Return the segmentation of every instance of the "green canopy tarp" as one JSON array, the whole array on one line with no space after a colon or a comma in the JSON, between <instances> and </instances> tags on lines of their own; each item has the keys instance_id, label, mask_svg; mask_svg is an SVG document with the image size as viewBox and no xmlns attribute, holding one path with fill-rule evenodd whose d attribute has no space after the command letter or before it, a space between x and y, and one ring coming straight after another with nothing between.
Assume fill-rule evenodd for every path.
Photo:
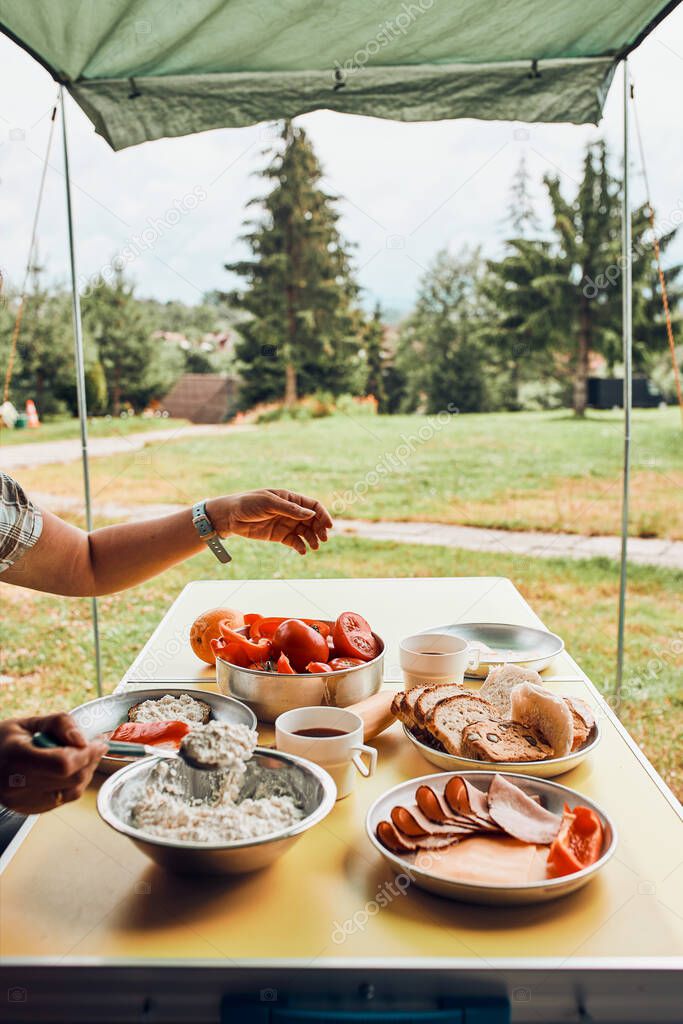
<instances>
[{"instance_id":1,"label":"green canopy tarp","mask_svg":"<svg viewBox=\"0 0 683 1024\"><path fill-rule=\"evenodd\" d=\"M0 0L0 28L37 58L63 84L115 150L156 138L179 136L214 128L241 126L323 108L401 120L432 120L464 117L549 122L598 122L616 64L678 3L645 0L296 0Z\"/></svg>"}]
</instances>

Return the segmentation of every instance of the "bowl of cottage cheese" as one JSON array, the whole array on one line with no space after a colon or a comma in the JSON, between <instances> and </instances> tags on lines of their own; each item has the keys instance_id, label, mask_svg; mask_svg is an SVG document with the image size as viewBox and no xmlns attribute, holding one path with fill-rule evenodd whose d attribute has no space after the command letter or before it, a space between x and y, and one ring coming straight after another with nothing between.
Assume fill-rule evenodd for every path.
<instances>
[{"instance_id":1,"label":"bowl of cottage cheese","mask_svg":"<svg viewBox=\"0 0 683 1024\"><path fill-rule=\"evenodd\" d=\"M333 807L337 795L333 780L323 768L302 758L256 746L258 734L246 725L199 725L191 734L195 754L220 764L214 771L189 768L181 759L146 759L123 768L107 779L98 793L97 810L107 824L134 842L148 857L169 870L187 874L239 874L266 867L286 852L306 831L321 821Z\"/></svg>"}]
</instances>

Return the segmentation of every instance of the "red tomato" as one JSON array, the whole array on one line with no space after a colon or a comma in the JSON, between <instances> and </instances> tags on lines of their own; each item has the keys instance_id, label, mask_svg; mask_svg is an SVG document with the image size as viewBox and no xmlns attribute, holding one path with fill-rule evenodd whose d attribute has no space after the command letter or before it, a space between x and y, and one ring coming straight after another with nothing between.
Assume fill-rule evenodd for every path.
<instances>
[{"instance_id":1,"label":"red tomato","mask_svg":"<svg viewBox=\"0 0 683 1024\"><path fill-rule=\"evenodd\" d=\"M364 661L358 658L335 657L329 662L330 668L334 671L345 670L365 663Z\"/></svg>"},{"instance_id":2,"label":"red tomato","mask_svg":"<svg viewBox=\"0 0 683 1024\"><path fill-rule=\"evenodd\" d=\"M276 672L284 674L295 674L295 671L286 655L283 652L279 657L276 664Z\"/></svg>"},{"instance_id":3,"label":"red tomato","mask_svg":"<svg viewBox=\"0 0 683 1024\"><path fill-rule=\"evenodd\" d=\"M306 664L306 672L311 673L329 672L332 670L331 665L324 662L313 661Z\"/></svg>"},{"instance_id":4,"label":"red tomato","mask_svg":"<svg viewBox=\"0 0 683 1024\"><path fill-rule=\"evenodd\" d=\"M272 638L278 627L285 622L294 617L260 617L250 624L250 636L252 639L260 637L265 637ZM311 627L324 636L330 635L331 629L327 623L317 620L301 618L296 620L302 622Z\"/></svg>"},{"instance_id":5,"label":"red tomato","mask_svg":"<svg viewBox=\"0 0 683 1024\"><path fill-rule=\"evenodd\" d=\"M311 661L319 661L326 662L329 657L329 648L326 640L317 630L298 619L289 619L280 624L273 635L272 643L274 656L283 652L297 672L304 672L307 664Z\"/></svg>"},{"instance_id":6,"label":"red tomato","mask_svg":"<svg viewBox=\"0 0 683 1024\"><path fill-rule=\"evenodd\" d=\"M183 737L190 732L190 726L184 722L173 720L168 721L146 722L124 722L115 729L111 736L113 740L152 745L166 744L178 748Z\"/></svg>"},{"instance_id":7,"label":"red tomato","mask_svg":"<svg viewBox=\"0 0 683 1024\"><path fill-rule=\"evenodd\" d=\"M380 646L369 625L363 617L354 612L344 612L337 619L333 628L333 634L335 651L342 655L369 661L378 656L380 652Z\"/></svg>"},{"instance_id":8,"label":"red tomato","mask_svg":"<svg viewBox=\"0 0 683 1024\"><path fill-rule=\"evenodd\" d=\"M576 872L598 860L602 851L604 834L603 827L597 814L589 808L577 806L571 812L566 804L561 826L557 837L551 845L548 860L549 872L552 878Z\"/></svg>"}]
</instances>

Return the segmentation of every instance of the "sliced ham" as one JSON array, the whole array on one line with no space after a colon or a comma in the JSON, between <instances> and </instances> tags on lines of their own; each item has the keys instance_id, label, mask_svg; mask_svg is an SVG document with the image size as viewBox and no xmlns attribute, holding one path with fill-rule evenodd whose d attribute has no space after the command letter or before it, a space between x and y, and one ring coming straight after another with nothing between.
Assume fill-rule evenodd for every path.
<instances>
[{"instance_id":1,"label":"sliced ham","mask_svg":"<svg viewBox=\"0 0 683 1024\"><path fill-rule=\"evenodd\" d=\"M550 844L557 835L561 824L561 818L544 808L527 795L517 786L510 782L502 775L496 774L490 784L488 794L488 806L491 819L509 835L524 842L534 844Z\"/></svg>"},{"instance_id":2,"label":"sliced ham","mask_svg":"<svg viewBox=\"0 0 683 1024\"><path fill-rule=\"evenodd\" d=\"M414 852L417 848L416 842L399 832L391 822L382 821L378 824L376 832L377 836L382 845L393 852L400 853L407 853Z\"/></svg>"},{"instance_id":3,"label":"sliced ham","mask_svg":"<svg viewBox=\"0 0 683 1024\"><path fill-rule=\"evenodd\" d=\"M453 812L445 803L436 791L426 785L420 785L416 791L415 798L419 809L429 821L437 823L450 823L454 824L467 822L467 817Z\"/></svg>"},{"instance_id":4,"label":"sliced ham","mask_svg":"<svg viewBox=\"0 0 683 1024\"><path fill-rule=\"evenodd\" d=\"M474 822L468 822L461 824L450 823L446 824L430 822L417 808L409 809L402 806L395 806L391 812L391 819L396 829L412 839L432 835L458 835L462 834L469 835L478 830L479 826Z\"/></svg>"},{"instance_id":5,"label":"sliced ham","mask_svg":"<svg viewBox=\"0 0 683 1024\"><path fill-rule=\"evenodd\" d=\"M377 825L377 837L384 847L396 853L405 854L412 853L418 850L436 850L443 849L458 841L459 836L453 834L412 837L408 836L395 827L392 822L382 821Z\"/></svg>"},{"instance_id":6,"label":"sliced ham","mask_svg":"<svg viewBox=\"0 0 683 1024\"><path fill-rule=\"evenodd\" d=\"M444 790L444 796L447 803L453 812L476 817L485 822L491 821L487 799L487 795L467 780L459 776L455 776L449 780Z\"/></svg>"},{"instance_id":7,"label":"sliced ham","mask_svg":"<svg viewBox=\"0 0 683 1024\"><path fill-rule=\"evenodd\" d=\"M451 822L444 824L429 820L418 807L411 808L405 807L394 807L391 812L391 820L398 830L410 837L431 836L453 836L462 833L467 835L477 830L478 826L474 821L459 823Z\"/></svg>"}]
</instances>

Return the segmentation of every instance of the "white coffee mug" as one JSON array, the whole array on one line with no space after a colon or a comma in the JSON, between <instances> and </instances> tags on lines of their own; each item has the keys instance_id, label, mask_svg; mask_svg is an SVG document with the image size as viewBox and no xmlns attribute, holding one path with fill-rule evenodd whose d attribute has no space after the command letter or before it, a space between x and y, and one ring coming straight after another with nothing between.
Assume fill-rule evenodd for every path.
<instances>
[{"instance_id":1,"label":"white coffee mug","mask_svg":"<svg viewBox=\"0 0 683 1024\"><path fill-rule=\"evenodd\" d=\"M377 749L363 744L363 721L358 715L345 709L323 706L310 706L291 710L283 713L275 720L276 746L278 750L306 758L325 768L334 780L337 788L337 800L345 797L352 791L357 771L366 778L374 773L377 762ZM318 731L323 735L310 735Z\"/></svg>"},{"instance_id":2,"label":"white coffee mug","mask_svg":"<svg viewBox=\"0 0 683 1024\"><path fill-rule=\"evenodd\" d=\"M462 684L466 670L475 670L479 665L480 651L465 640L452 634L440 633L421 633L402 640L399 646L399 658L406 688L433 683L451 683Z\"/></svg>"}]
</instances>

